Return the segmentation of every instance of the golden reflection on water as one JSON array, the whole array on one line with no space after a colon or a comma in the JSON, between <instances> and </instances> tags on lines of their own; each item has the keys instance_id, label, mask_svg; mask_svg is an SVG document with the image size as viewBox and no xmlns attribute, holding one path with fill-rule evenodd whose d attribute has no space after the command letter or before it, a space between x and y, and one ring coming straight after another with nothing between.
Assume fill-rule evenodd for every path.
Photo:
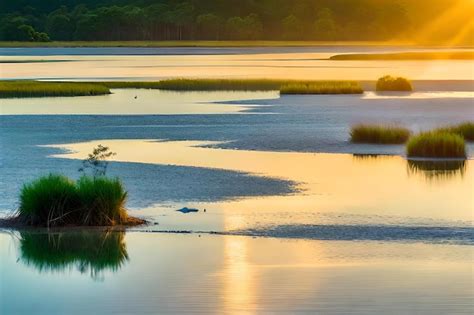
<instances>
[{"instance_id":1,"label":"golden reflection on water","mask_svg":"<svg viewBox=\"0 0 474 315\"><path fill-rule=\"evenodd\" d=\"M310 79L330 80L335 79L374 80L388 73L406 76L414 80L472 80L472 60L451 60L383 61L342 61L322 60L340 52L336 48L334 52L324 53L290 53L268 54L214 55L173 55L151 56L50 56L2 57L2 60L68 60L72 62L44 63L18 63L3 64L1 68L1 78L39 78L58 79L67 78L88 80L93 79L106 80L112 78L118 79L127 78L133 80L159 79L173 77L234 77L257 78Z\"/></svg>"},{"instance_id":2,"label":"golden reflection on water","mask_svg":"<svg viewBox=\"0 0 474 315\"><path fill-rule=\"evenodd\" d=\"M257 175L296 181L301 192L292 195L249 198L220 202L218 206L220 210L257 210L261 213L285 211L296 213L300 211L345 212L358 214L403 216L407 217L470 221L472 217L474 171L468 160L463 176L454 175L447 179L427 181L423 174L407 171L407 160L398 156L386 156L370 159L355 158L348 154L323 154L288 152L272 152L220 149L197 146L215 144L215 142L183 141L119 140L100 140L91 142L52 146L66 149L72 153L54 155L58 157L80 159L85 158L92 148L100 144L108 145L118 154L112 158L116 161L199 167L239 171ZM236 227L242 226L243 222L237 222Z\"/></svg>"},{"instance_id":3,"label":"golden reflection on water","mask_svg":"<svg viewBox=\"0 0 474 315\"><path fill-rule=\"evenodd\" d=\"M223 299L224 313L232 313L245 311L246 314L253 314L255 309L256 297L255 287L256 288L254 271L248 260L248 245L249 239L245 237L226 237L224 240L224 253L225 257L223 269L224 277Z\"/></svg>"}]
</instances>

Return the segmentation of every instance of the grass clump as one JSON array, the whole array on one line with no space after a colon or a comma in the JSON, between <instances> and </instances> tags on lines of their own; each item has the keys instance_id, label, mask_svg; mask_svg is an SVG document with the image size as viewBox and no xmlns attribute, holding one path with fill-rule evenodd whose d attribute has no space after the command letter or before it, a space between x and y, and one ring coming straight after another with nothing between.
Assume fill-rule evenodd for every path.
<instances>
[{"instance_id":1,"label":"grass clump","mask_svg":"<svg viewBox=\"0 0 474 315\"><path fill-rule=\"evenodd\" d=\"M280 87L280 94L362 94L363 90L359 83L354 81L318 81L320 82L302 83L291 83L285 84Z\"/></svg>"},{"instance_id":2,"label":"grass clump","mask_svg":"<svg viewBox=\"0 0 474 315\"><path fill-rule=\"evenodd\" d=\"M474 122L465 122L458 125L455 125L442 128L436 129L436 131L441 132L448 132L460 135L461 136L467 141L474 141Z\"/></svg>"},{"instance_id":3,"label":"grass clump","mask_svg":"<svg viewBox=\"0 0 474 315\"><path fill-rule=\"evenodd\" d=\"M465 140L460 135L453 133L441 131L433 131L421 133L409 139L406 148L407 156L410 157L439 158L466 158Z\"/></svg>"},{"instance_id":4,"label":"grass clump","mask_svg":"<svg viewBox=\"0 0 474 315\"><path fill-rule=\"evenodd\" d=\"M63 175L50 174L24 185L20 193L20 205L16 219L25 225L42 226L62 226L69 225L92 226L102 226L123 225L133 223L135 219L128 216L125 207L127 194L120 180L103 177L97 177L82 176L76 183Z\"/></svg>"},{"instance_id":5,"label":"grass clump","mask_svg":"<svg viewBox=\"0 0 474 315\"><path fill-rule=\"evenodd\" d=\"M393 77L389 75L379 78L376 84L376 91L413 91L413 88L411 83L408 79L401 77Z\"/></svg>"},{"instance_id":6,"label":"grass clump","mask_svg":"<svg viewBox=\"0 0 474 315\"><path fill-rule=\"evenodd\" d=\"M350 132L351 142L358 143L386 144L399 144L404 143L409 139L411 132L407 129L402 127L390 126L374 125L360 124L352 127Z\"/></svg>"},{"instance_id":7,"label":"grass clump","mask_svg":"<svg viewBox=\"0 0 474 315\"><path fill-rule=\"evenodd\" d=\"M89 96L110 94L109 88L104 85L95 83L64 82L50 82L28 81L0 81L0 98L14 98L37 97L47 97L70 96Z\"/></svg>"}]
</instances>

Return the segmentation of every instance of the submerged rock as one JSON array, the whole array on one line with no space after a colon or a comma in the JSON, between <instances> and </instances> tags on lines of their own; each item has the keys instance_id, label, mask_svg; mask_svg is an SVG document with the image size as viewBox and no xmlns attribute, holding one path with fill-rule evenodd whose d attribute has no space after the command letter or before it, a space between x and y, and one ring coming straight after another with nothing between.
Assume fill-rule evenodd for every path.
<instances>
[{"instance_id":1,"label":"submerged rock","mask_svg":"<svg viewBox=\"0 0 474 315\"><path fill-rule=\"evenodd\" d=\"M183 213L185 213L198 212L199 210L194 208L190 208L184 207L183 208L176 210Z\"/></svg>"}]
</instances>

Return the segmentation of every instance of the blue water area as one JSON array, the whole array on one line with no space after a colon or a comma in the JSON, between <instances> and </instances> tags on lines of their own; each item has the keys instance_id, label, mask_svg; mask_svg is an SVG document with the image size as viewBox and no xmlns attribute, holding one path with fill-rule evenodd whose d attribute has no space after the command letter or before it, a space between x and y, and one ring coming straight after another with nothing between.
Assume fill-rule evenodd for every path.
<instances>
[{"instance_id":1,"label":"blue water area","mask_svg":"<svg viewBox=\"0 0 474 315\"><path fill-rule=\"evenodd\" d=\"M13 210L21 184L41 174L52 172L60 172L77 177L80 162L49 158L50 153L58 153L56 149L37 147L41 145L68 143L102 139L150 139L227 141L218 147L251 150L350 153L404 154L404 147L400 145L385 146L352 144L348 141L350 126L355 123L368 122L404 125L415 131L474 119L471 99L411 99L407 100L391 99L369 100L359 96L283 96L278 99L248 101L248 104L262 105L240 114L218 115L60 115L0 116L0 167L1 188L0 209ZM294 192L295 183L286 180L265 178L229 171L184 167L151 165L131 163L111 163L110 174L122 177L130 191L130 207L141 207L157 202L191 200L212 201L247 196L287 194ZM471 143L470 152L474 151Z\"/></svg>"}]
</instances>

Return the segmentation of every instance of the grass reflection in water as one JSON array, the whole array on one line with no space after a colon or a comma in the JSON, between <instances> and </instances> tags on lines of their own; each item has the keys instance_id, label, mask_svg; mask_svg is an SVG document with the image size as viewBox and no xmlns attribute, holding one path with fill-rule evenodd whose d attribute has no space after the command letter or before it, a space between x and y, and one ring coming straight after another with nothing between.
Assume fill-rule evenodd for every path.
<instances>
[{"instance_id":1,"label":"grass reflection in water","mask_svg":"<svg viewBox=\"0 0 474 315\"><path fill-rule=\"evenodd\" d=\"M48 233L26 232L22 231L19 238L20 260L27 265L34 267L41 272L60 272L69 270L75 267L81 274L89 273L92 278L96 280L100 280L104 271L117 271L129 260L124 239L125 232L113 231L104 232L78 231Z\"/></svg>"},{"instance_id":2,"label":"grass reflection in water","mask_svg":"<svg viewBox=\"0 0 474 315\"><path fill-rule=\"evenodd\" d=\"M421 175L428 180L448 179L453 178L457 176L462 176L465 174L467 166L465 160L408 160L407 163L408 174Z\"/></svg>"}]
</instances>

